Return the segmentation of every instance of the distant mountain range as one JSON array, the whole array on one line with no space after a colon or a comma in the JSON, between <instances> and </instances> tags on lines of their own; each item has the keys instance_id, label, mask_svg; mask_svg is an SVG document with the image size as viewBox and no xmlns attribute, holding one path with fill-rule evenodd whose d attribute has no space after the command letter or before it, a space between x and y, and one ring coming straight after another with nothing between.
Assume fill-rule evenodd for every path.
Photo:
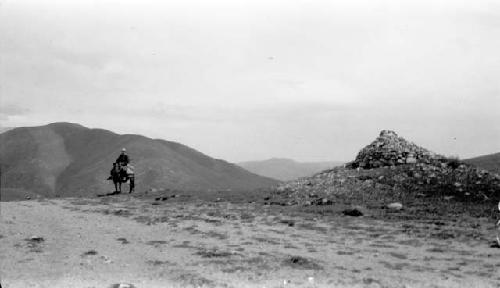
<instances>
[{"instance_id":1,"label":"distant mountain range","mask_svg":"<svg viewBox=\"0 0 500 288\"><path fill-rule=\"evenodd\" d=\"M54 123L45 126L16 128L0 134L1 194L2 200L23 198L27 195L41 195L49 197L60 196L91 196L100 193L112 191L112 184L107 180L112 164L119 154L122 147L126 148L136 171L136 190L143 191L150 188L164 189L164 188L201 191L214 190L248 190L276 185L278 181L251 173L238 166L222 160L214 159L182 144L158 139L153 139L138 135L121 135L102 129L90 129L78 124L66 123Z\"/></svg>"},{"instance_id":2,"label":"distant mountain range","mask_svg":"<svg viewBox=\"0 0 500 288\"><path fill-rule=\"evenodd\" d=\"M287 181L303 177L310 176L321 171L332 168L336 166L343 165L343 162L338 161L322 162L299 162L289 159L273 158L268 160L241 162L236 164L253 173L266 177L277 179L283 181Z\"/></svg>"},{"instance_id":3,"label":"distant mountain range","mask_svg":"<svg viewBox=\"0 0 500 288\"><path fill-rule=\"evenodd\" d=\"M491 171L495 173L500 174L500 152L498 153L490 154L464 160L463 161L470 164L474 165L483 169Z\"/></svg>"}]
</instances>

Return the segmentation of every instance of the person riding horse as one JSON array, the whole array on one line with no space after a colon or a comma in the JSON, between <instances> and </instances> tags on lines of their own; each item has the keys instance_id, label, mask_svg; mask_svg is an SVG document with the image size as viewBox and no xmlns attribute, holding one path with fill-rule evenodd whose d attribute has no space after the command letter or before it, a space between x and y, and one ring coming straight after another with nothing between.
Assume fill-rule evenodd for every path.
<instances>
[{"instance_id":1,"label":"person riding horse","mask_svg":"<svg viewBox=\"0 0 500 288\"><path fill-rule=\"evenodd\" d=\"M129 193L133 192L135 186L133 166L129 164L130 160L126 153L126 149L124 147L119 156L113 164L113 168L110 172L111 176L107 179L113 180L115 187L115 192L121 192L121 183L125 183L130 180L130 188Z\"/></svg>"}]
</instances>

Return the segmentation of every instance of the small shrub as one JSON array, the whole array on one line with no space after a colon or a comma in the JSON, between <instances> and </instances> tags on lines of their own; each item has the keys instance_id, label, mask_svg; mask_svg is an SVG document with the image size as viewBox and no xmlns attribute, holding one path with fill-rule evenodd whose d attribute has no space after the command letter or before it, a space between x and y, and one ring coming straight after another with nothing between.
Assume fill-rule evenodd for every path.
<instances>
[{"instance_id":1,"label":"small shrub","mask_svg":"<svg viewBox=\"0 0 500 288\"><path fill-rule=\"evenodd\" d=\"M81 255L83 256L87 256L96 255L98 254L98 252L94 250L90 250L85 252Z\"/></svg>"}]
</instances>

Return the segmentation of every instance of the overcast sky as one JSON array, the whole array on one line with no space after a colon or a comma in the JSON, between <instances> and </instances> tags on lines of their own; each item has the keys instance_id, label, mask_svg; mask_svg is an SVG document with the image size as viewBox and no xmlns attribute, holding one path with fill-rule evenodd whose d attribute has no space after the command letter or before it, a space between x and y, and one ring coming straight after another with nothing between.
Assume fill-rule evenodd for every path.
<instances>
[{"instance_id":1,"label":"overcast sky","mask_svg":"<svg viewBox=\"0 0 500 288\"><path fill-rule=\"evenodd\" d=\"M278 157L285 157L303 161L350 160L383 129L391 129L407 139L441 154L465 157L500 152L500 2L483 0L373 1L254 0L103 1L52 1L1 0L0 5L0 122L2 127L42 125L58 121L76 122L89 127L105 128L120 133L133 133L180 142L212 156L233 162Z\"/></svg>"}]
</instances>

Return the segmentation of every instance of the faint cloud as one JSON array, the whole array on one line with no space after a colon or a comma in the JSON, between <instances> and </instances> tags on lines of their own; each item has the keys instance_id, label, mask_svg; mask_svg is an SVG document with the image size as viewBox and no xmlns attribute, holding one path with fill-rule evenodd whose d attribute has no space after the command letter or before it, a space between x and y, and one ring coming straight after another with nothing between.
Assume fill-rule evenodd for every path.
<instances>
[{"instance_id":1,"label":"faint cloud","mask_svg":"<svg viewBox=\"0 0 500 288\"><path fill-rule=\"evenodd\" d=\"M5 122L9 121L11 117L21 116L26 114L30 112L30 110L14 104L8 104L4 105L0 103L0 120L1 122ZM0 123L0 127L2 126Z\"/></svg>"},{"instance_id":2,"label":"faint cloud","mask_svg":"<svg viewBox=\"0 0 500 288\"><path fill-rule=\"evenodd\" d=\"M30 110L26 108L13 104L7 104L5 105L0 105L0 117L5 118L3 117L7 118L9 116L13 116L24 115L30 112Z\"/></svg>"}]
</instances>

